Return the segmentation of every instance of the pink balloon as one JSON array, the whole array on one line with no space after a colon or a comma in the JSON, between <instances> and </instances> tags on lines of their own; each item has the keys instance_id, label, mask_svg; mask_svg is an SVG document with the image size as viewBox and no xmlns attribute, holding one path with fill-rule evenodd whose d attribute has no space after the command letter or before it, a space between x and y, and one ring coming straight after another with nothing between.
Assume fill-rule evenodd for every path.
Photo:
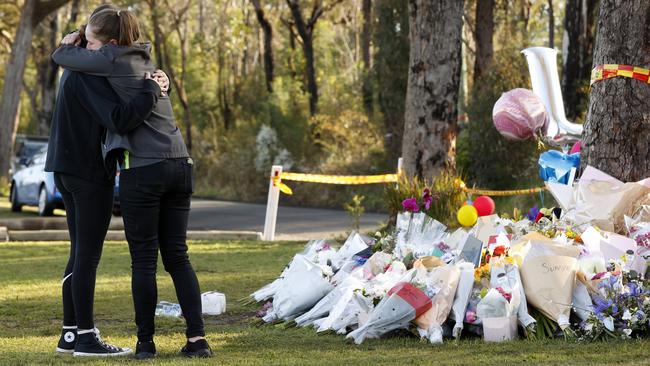
<instances>
[{"instance_id":1,"label":"pink balloon","mask_svg":"<svg viewBox=\"0 0 650 366\"><path fill-rule=\"evenodd\" d=\"M549 120L545 107L541 99L531 91L523 88L517 88L502 94L495 104L493 110L493 122L497 130L506 138L519 141L529 139L535 136L539 131L544 131L548 124Z\"/></svg>"},{"instance_id":2,"label":"pink balloon","mask_svg":"<svg viewBox=\"0 0 650 366\"><path fill-rule=\"evenodd\" d=\"M570 154L578 153L581 152L581 141L579 140L575 142L575 143L570 150Z\"/></svg>"}]
</instances>

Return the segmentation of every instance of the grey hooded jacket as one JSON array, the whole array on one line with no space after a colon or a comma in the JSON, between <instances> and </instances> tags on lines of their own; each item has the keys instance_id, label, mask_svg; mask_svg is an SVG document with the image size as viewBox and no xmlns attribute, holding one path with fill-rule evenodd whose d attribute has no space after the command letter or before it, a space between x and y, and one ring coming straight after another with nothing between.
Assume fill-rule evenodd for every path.
<instances>
[{"instance_id":1,"label":"grey hooded jacket","mask_svg":"<svg viewBox=\"0 0 650 366\"><path fill-rule=\"evenodd\" d=\"M156 69L150 57L151 45L147 43L128 46L118 46L107 44L98 50L94 51L72 45L61 45L52 55L53 61L65 69L106 77L112 87L123 102L127 102L140 93L144 85L144 72L152 72ZM102 152L104 159L113 151L127 150L134 156L150 159L185 158L189 156L179 128L175 122L171 103L168 95L161 95L158 100L152 112L139 127L125 135L121 135L108 131L102 145Z\"/></svg>"}]
</instances>

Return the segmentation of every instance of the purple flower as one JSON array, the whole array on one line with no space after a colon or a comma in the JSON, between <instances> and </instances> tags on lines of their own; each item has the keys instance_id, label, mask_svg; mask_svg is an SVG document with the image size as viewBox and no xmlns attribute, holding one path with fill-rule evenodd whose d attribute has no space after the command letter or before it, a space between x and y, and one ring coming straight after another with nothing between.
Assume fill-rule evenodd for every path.
<instances>
[{"instance_id":1,"label":"purple flower","mask_svg":"<svg viewBox=\"0 0 650 366\"><path fill-rule=\"evenodd\" d=\"M423 192L422 200L424 205L425 210L429 210L430 207L432 203L433 199L431 195L430 190L427 188L425 188Z\"/></svg>"},{"instance_id":2,"label":"purple flower","mask_svg":"<svg viewBox=\"0 0 650 366\"><path fill-rule=\"evenodd\" d=\"M526 216L527 219L534 222L536 219L540 211L537 205L534 205L529 211Z\"/></svg>"},{"instance_id":3,"label":"purple flower","mask_svg":"<svg viewBox=\"0 0 650 366\"><path fill-rule=\"evenodd\" d=\"M419 212L420 208L415 198L406 198L402 203L403 208L405 211L412 212Z\"/></svg>"}]
</instances>

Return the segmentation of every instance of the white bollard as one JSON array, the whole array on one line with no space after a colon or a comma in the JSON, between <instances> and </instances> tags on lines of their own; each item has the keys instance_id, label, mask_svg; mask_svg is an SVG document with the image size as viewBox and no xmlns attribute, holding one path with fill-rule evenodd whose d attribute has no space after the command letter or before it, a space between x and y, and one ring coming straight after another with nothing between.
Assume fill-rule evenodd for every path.
<instances>
[{"instance_id":1,"label":"white bollard","mask_svg":"<svg viewBox=\"0 0 650 366\"><path fill-rule=\"evenodd\" d=\"M269 189L266 212L264 230L262 240L265 241L273 241L274 239L276 225L280 191L279 187L273 185L273 181L274 177L279 177L282 172L282 166L274 165L272 168L269 183Z\"/></svg>"}]
</instances>

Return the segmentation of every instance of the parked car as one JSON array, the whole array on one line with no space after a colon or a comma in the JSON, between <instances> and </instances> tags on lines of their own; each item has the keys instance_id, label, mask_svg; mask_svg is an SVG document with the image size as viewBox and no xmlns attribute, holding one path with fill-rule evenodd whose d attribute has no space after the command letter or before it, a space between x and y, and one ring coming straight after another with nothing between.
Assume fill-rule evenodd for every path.
<instances>
[{"instance_id":1,"label":"parked car","mask_svg":"<svg viewBox=\"0 0 650 366\"><path fill-rule=\"evenodd\" d=\"M25 161L24 168L19 170L13 174L10 186L10 194L11 210L15 212L20 212L23 206L37 206L39 215L42 216L51 216L56 208L64 208L62 197L60 193L55 187L53 173L44 171L47 149L47 144L30 159Z\"/></svg>"},{"instance_id":2,"label":"parked car","mask_svg":"<svg viewBox=\"0 0 650 366\"><path fill-rule=\"evenodd\" d=\"M11 161L10 172L12 174L17 172L23 169L33 160L34 156L47 147L48 143L48 137L36 136L17 135L14 148L15 154Z\"/></svg>"}]
</instances>

